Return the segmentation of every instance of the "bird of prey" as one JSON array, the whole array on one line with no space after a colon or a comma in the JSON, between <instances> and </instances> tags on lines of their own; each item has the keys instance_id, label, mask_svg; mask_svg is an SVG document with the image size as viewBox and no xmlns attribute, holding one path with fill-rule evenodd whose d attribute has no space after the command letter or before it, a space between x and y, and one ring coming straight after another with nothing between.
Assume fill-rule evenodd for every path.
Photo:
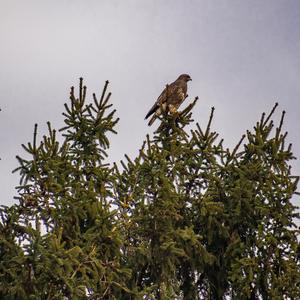
<instances>
[{"instance_id":1,"label":"bird of prey","mask_svg":"<svg viewBox=\"0 0 300 300\"><path fill-rule=\"evenodd\" d=\"M148 124L150 127L158 116L162 114L162 112L169 112L172 114L176 113L178 108L187 97L187 82L193 79L187 74L181 74L175 81L168 85L166 87L162 92L153 106L146 115L145 119L149 118L153 113L153 115Z\"/></svg>"}]
</instances>

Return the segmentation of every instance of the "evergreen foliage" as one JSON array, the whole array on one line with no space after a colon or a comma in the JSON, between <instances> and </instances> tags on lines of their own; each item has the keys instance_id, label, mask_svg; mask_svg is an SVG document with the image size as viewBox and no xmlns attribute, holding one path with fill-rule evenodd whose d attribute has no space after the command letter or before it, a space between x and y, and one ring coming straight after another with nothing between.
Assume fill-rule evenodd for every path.
<instances>
[{"instance_id":1,"label":"evergreen foliage","mask_svg":"<svg viewBox=\"0 0 300 300\"><path fill-rule=\"evenodd\" d=\"M300 257L299 230L294 222L299 218L297 209L290 200L297 194L298 177L293 175L289 162L294 159L290 145L286 145L287 133L282 131L284 112L277 127L272 120L277 103L269 115L263 114L253 129L245 134L233 150L225 148L217 133L211 130L214 108L204 129L198 124L188 132L186 127L193 124L192 111L198 98L176 116L164 115L153 137L147 136L136 159L127 158L120 165L108 163L109 134L116 133L115 126L118 121L109 103L108 81L99 99L94 93L92 103L86 102L86 89L81 78L77 97L72 86L69 104L65 104L65 125L61 130L62 138L58 139L56 132L48 122L48 133L38 142L36 124L32 143L21 145L30 157L26 159L18 156L20 180L18 203L10 207L1 206L0 214L0 299L220 299L300 299Z\"/></svg>"}]
</instances>

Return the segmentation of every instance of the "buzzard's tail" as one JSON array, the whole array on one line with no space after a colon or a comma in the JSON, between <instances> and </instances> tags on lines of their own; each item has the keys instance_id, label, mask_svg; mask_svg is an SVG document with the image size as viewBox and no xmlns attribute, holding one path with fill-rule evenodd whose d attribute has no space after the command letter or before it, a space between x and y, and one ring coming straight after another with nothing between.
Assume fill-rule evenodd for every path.
<instances>
[{"instance_id":1,"label":"buzzard's tail","mask_svg":"<svg viewBox=\"0 0 300 300\"><path fill-rule=\"evenodd\" d=\"M157 108L157 104L155 104L149 111L145 117L145 119L146 119L154 113L155 113L158 107Z\"/></svg>"},{"instance_id":2,"label":"buzzard's tail","mask_svg":"<svg viewBox=\"0 0 300 300\"><path fill-rule=\"evenodd\" d=\"M154 122L156 119L156 115L153 115L148 124L148 126L151 126Z\"/></svg>"}]
</instances>

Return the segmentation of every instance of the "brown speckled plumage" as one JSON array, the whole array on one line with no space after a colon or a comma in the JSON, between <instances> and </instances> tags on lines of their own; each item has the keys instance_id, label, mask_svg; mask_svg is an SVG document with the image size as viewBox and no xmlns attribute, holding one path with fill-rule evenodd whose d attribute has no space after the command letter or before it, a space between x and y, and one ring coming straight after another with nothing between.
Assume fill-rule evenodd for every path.
<instances>
[{"instance_id":1,"label":"brown speckled plumage","mask_svg":"<svg viewBox=\"0 0 300 300\"><path fill-rule=\"evenodd\" d=\"M150 109L145 118L146 119L154 114L147 125L152 125L156 118L164 111L172 113L175 113L181 104L187 97L187 82L191 80L191 77L187 74L182 74L172 83L166 86L166 87L160 95L155 103L151 109Z\"/></svg>"}]
</instances>

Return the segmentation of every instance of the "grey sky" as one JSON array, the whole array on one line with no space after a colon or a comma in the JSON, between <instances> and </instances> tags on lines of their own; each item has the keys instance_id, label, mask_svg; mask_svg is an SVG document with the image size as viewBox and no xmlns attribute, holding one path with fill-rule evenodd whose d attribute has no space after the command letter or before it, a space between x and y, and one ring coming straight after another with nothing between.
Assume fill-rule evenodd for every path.
<instances>
[{"instance_id":1,"label":"grey sky","mask_svg":"<svg viewBox=\"0 0 300 300\"><path fill-rule=\"evenodd\" d=\"M0 0L0 106L3 110L0 114L0 158L1 204L13 204L14 186L18 184L18 176L10 173L17 165L15 154L24 154L19 144L31 141L34 123L39 123L40 137L45 131L48 119L57 128L62 126L63 103L68 101L69 87L78 84L78 77L83 76L90 95L93 91L99 94L106 79L111 81L112 100L121 120L118 126L119 135L112 138L111 161L123 159L123 154L136 155L146 133L153 131L143 119L146 113L157 97L166 83L175 80L180 73L189 73L193 79L189 87L190 98L198 95L200 99L194 111L195 120L205 125L212 105L216 107L214 129L220 133L228 146L232 147L246 130L253 126L263 111L269 111L277 100L280 105L279 109L288 111L285 126L289 133L288 140L293 143L295 156L300 156L299 112L300 108L300 1L296 0L230 0L148 1L144 0L70 1L24 1ZM300 162L295 161L294 173L300 174ZM280 119L280 111L275 115Z\"/></svg>"}]
</instances>

